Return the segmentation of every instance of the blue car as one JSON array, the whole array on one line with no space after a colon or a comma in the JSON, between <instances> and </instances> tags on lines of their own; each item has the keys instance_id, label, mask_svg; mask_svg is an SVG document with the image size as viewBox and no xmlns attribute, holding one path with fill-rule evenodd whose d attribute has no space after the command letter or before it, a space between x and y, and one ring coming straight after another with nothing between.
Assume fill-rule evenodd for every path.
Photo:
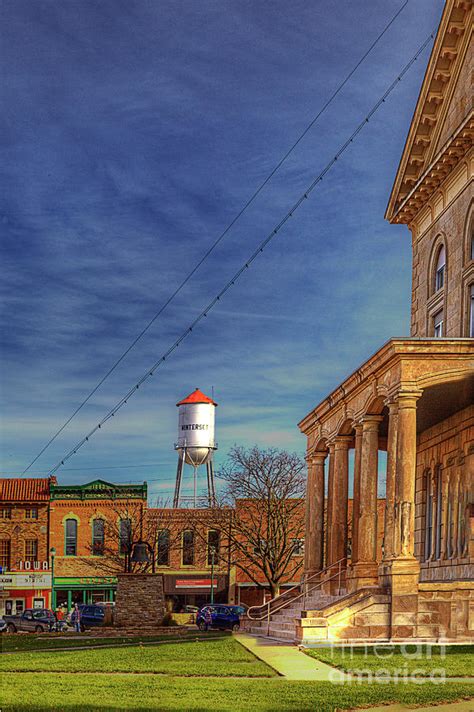
<instances>
[{"instance_id":1,"label":"blue car","mask_svg":"<svg viewBox=\"0 0 474 712\"><path fill-rule=\"evenodd\" d=\"M200 630L206 630L210 628L227 629L237 631L240 627L240 618L238 613L231 607L217 604L218 605L207 605L200 609L196 618L196 624Z\"/></svg>"}]
</instances>

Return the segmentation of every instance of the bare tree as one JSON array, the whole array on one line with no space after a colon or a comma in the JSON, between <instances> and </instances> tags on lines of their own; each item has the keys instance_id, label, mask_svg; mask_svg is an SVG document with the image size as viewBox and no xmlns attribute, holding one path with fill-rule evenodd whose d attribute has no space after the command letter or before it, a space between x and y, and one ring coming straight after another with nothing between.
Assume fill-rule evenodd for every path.
<instances>
[{"instance_id":1,"label":"bare tree","mask_svg":"<svg viewBox=\"0 0 474 712\"><path fill-rule=\"evenodd\" d=\"M262 587L262 580L269 586L273 597L279 594L281 582L296 574L303 564L302 556L295 556L303 540L305 524L304 517L305 464L297 455L275 449L261 450L257 447L247 450L241 447L234 447L229 453L228 462L218 473L226 481L222 502L214 508L214 526L221 526L226 533L231 563L246 574L258 586ZM229 526L229 508L233 512Z\"/></svg>"}]
</instances>

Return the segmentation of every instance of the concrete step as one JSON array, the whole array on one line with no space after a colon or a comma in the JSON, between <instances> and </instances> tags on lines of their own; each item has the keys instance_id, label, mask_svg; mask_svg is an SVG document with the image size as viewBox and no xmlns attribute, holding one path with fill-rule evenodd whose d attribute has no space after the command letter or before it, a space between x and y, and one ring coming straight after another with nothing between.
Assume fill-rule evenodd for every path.
<instances>
[{"instance_id":1,"label":"concrete step","mask_svg":"<svg viewBox=\"0 0 474 712\"><path fill-rule=\"evenodd\" d=\"M271 637L284 640L294 641L296 636L295 635L295 631L288 631L283 629L270 627L269 633L268 637Z\"/></svg>"}]
</instances>

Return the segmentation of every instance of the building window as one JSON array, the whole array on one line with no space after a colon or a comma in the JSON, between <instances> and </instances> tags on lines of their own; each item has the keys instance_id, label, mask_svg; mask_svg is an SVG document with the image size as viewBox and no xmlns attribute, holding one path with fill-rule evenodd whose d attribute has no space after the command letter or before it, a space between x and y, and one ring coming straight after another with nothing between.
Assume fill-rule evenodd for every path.
<instances>
[{"instance_id":1,"label":"building window","mask_svg":"<svg viewBox=\"0 0 474 712\"><path fill-rule=\"evenodd\" d=\"M11 543L9 539L2 539L0 542L0 567L4 570L10 570L10 563Z\"/></svg>"},{"instance_id":2,"label":"building window","mask_svg":"<svg viewBox=\"0 0 474 712\"><path fill-rule=\"evenodd\" d=\"M433 322L434 336L436 338L440 338L444 336L444 319L443 310L441 310L435 314L433 318Z\"/></svg>"},{"instance_id":3,"label":"building window","mask_svg":"<svg viewBox=\"0 0 474 712\"><path fill-rule=\"evenodd\" d=\"M445 280L445 271L446 255L444 246L442 246L438 253L438 257L436 266L435 279L435 292L436 292L443 288Z\"/></svg>"},{"instance_id":4,"label":"building window","mask_svg":"<svg viewBox=\"0 0 474 712\"><path fill-rule=\"evenodd\" d=\"M183 544L182 561L183 565L188 566L194 565L195 552L194 541L194 533L191 529L183 532L183 538L182 540Z\"/></svg>"},{"instance_id":5,"label":"building window","mask_svg":"<svg viewBox=\"0 0 474 712\"><path fill-rule=\"evenodd\" d=\"M169 566L170 562L170 533L169 529L163 529L158 532L157 547L157 566Z\"/></svg>"},{"instance_id":6,"label":"building window","mask_svg":"<svg viewBox=\"0 0 474 712\"><path fill-rule=\"evenodd\" d=\"M105 523L103 519L99 518L93 520L92 544L93 556L103 556L104 552L105 538Z\"/></svg>"},{"instance_id":7,"label":"building window","mask_svg":"<svg viewBox=\"0 0 474 712\"><path fill-rule=\"evenodd\" d=\"M435 549L435 559L439 559L441 555L441 547L443 530L442 515L443 510L442 495L442 470L439 464L436 471L436 526Z\"/></svg>"},{"instance_id":8,"label":"building window","mask_svg":"<svg viewBox=\"0 0 474 712\"><path fill-rule=\"evenodd\" d=\"M11 507L3 507L1 508L0 509L0 519L11 519L11 511L12 513Z\"/></svg>"},{"instance_id":9,"label":"building window","mask_svg":"<svg viewBox=\"0 0 474 712\"><path fill-rule=\"evenodd\" d=\"M431 472L427 471L425 475L425 516L424 539L424 559L425 561L429 560L432 554L432 538L433 516L433 486Z\"/></svg>"},{"instance_id":10,"label":"building window","mask_svg":"<svg viewBox=\"0 0 474 712\"><path fill-rule=\"evenodd\" d=\"M292 538L293 547L292 556L303 556L304 554L304 539L302 538L294 538L293 540Z\"/></svg>"},{"instance_id":11,"label":"building window","mask_svg":"<svg viewBox=\"0 0 474 712\"><path fill-rule=\"evenodd\" d=\"M33 563L37 561L38 551L38 539L29 539L25 541L25 561L29 561L29 562Z\"/></svg>"},{"instance_id":12,"label":"building window","mask_svg":"<svg viewBox=\"0 0 474 712\"><path fill-rule=\"evenodd\" d=\"M266 541L264 538L260 538L253 548L253 552L254 554L263 556L266 552Z\"/></svg>"},{"instance_id":13,"label":"building window","mask_svg":"<svg viewBox=\"0 0 474 712\"><path fill-rule=\"evenodd\" d=\"M76 556L77 552L77 521L74 519L67 519L65 525L65 552L66 556Z\"/></svg>"},{"instance_id":14,"label":"building window","mask_svg":"<svg viewBox=\"0 0 474 712\"><path fill-rule=\"evenodd\" d=\"M119 550L120 554L126 554L130 553L132 544L132 524L131 519L125 518L120 520L119 531Z\"/></svg>"},{"instance_id":15,"label":"building window","mask_svg":"<svg viewBox=\"0 0 474 712\"><path fill-rule=\"evenodd\" d=\"M470 291L469 312L469 336L474 338L474 283L470 287Z\"/></svg>"},{"instance_id":16,"label":"building window","mask_svg":"<svg viewBox=\"0 0 474 712\"><path fill-rule=\"evenodd\" d=\"M36 507L32 507L30 508L26 508L25 511L25 518L28 519L38 519L38 508Z\"/></svg>"},{"instance_id":17,"label":"building window","mask_svg":"<svg viewBox=\"0 0 474 712\"><path fill-rule=\"evenodd\" d=\"M448 494L447 507L447 533L446 531L447 539L447 557L452 558L454 554L454 497L453 493Z\"/></svg>"},{"instance_id":18,"label":"building window","mask_svg":"<svg viewBox=\"0 0 474 712\"><path fill-rule=\"evenodd\" d=\"M219 531L215 530L209 530L207 540L207 563L209 567L213 563L217 563L219 555L220 541L220 535Z\"/></svg>"}]
</instances>

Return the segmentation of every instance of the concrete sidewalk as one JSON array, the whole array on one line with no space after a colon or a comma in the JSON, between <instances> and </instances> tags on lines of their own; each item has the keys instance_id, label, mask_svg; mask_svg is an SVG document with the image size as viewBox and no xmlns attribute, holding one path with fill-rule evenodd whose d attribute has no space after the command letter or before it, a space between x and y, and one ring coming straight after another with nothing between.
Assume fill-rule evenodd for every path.
<instances>
[{"instance_id":1,"label":"concrete sidewalk","mask_svg":"<svg viewBox=\"0 0 474 712\"><path fill-rule=\"evenodd\" d=\"M392 705L380 707L360 708L357 712L441 712L474 712L474 700L455 703L438 704L426 707L417 707L415 708L404 705Z\"/></svg>"},{"instance_id":2,"label":"concrete sidewalk","mask_svg":"<svg viewBox=\"0 0 474 712\"><path fill-rule=\"evenodd\" d=\"M340 682L348 678L346 674L301 652L296 646L261 637L257 637L244 633L235 634L236 639L257 657L287 679L294 680L306 680Z\"/></svg>"}]
</instances>

